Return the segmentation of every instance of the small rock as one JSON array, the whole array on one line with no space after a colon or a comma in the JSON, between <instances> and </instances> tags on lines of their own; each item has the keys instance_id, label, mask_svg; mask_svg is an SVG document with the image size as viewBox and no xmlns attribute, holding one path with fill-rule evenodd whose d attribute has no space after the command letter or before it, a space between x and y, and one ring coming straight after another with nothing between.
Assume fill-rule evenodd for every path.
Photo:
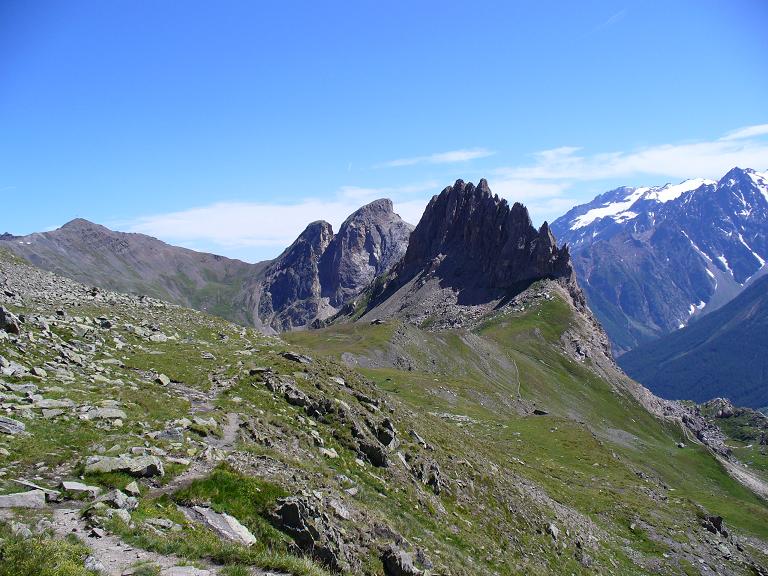
<instances>
[{"instance_id":1,"label":"small rock","mask_svg":"<svg viewBox=\"0 0 768 576\"><path fill-rule=\"evenodd\" d=\"M10 528L12 533L20 538L27 539L32 537L33 533L27 525L14 521L10 521Z\"/></svg>"},{"instance_id":2,"label":"small rock","mask_svg":"<svg viewBox=\"0 0 768 576\"><path fill-rule=\"evenodd\" d=\"M212 572L204 569L200 569L190 566L177 566L164 569L160 572L161 576L213 576Z\"/></svg>"},{"instance_id":3,"label":"small rock","mask_svg":"<svg viewBox=\"0 0 768 576\"><path fill-rule=\"evenodd\" d=\"M104 565L97 559L91 555L85 559L84 564L85 569L93 572L100 573L105 573L106 569Z\"/></svg>"},{"instance_id":4,"label":"small rock","mask_svg":"<svg viewBox=\"0 0 768 576\"><path fill-rule=\"evenodd\" d=\"M546 531L552 536L553 540L557 541L559 534L559 530L555 524L553 523L548 524Z\"/></svg>"},{"instance_id":5,"label":"small rock","mask_svg":"<svg viewBox=\"0 0 768 576\"><path fill-rule=\"evenodd\" d=\"M164 374L158 374L158 375L155 379L156 382L164 386L168 386L169 385L171 381L169 377Z\"/></svg>"},{"instance_id":6,"label":"small rock","mask_svg":"<svg viewBox=\"0 0 768 576\"><path fill-rule=\"evenodd\" d=\"M32 375L38 377L43 378L47 377L47 372L43 369L39 367L33 367L30 372Z\"/></svg>"},{"instance_id":7,"label":"small rock","mask_svg":"<svg viewBox=\"0 0 768 576\"><path fill-rule=\"evenodd\" d=\"M334 448L322 448L322 447L319 449L321 453L322 454L327 457L333 459L338 458L338 454Z\"/></svg>"},{"instance_id":8,"label":"small rock","mask_svg":"<svg viewBox=\"0 0 768 576\"><path fill-rule=\"evenodd\" d=\"M136 481L131 481L124 489L126 493L136 497L140 496L140 490L138 485Z\"/></svg>"},{"instance_id":9,"label":"small rock","mask_svg":"<svg viewBox=\"0 0 768 576\"><path fill-rule=\"evenodd\" d=\"M114 508L125 510L134 510L138 505L138 501L134 498L128 496L120 490L114 489L101 496L97 501L104 503Z\"/></svg>"},{"instance_id":10,"label":"small rock","mask_svg":"<svg viewBox=\"0 0 768 576\"><path fill-rule=\"evenodd\" d=\"M391 544L383 553L381 558L384 568L384 573L388 576L420 576L424 572L418 569L414 565L412 556L408 553Z\"/></svg>"}]
</instances>

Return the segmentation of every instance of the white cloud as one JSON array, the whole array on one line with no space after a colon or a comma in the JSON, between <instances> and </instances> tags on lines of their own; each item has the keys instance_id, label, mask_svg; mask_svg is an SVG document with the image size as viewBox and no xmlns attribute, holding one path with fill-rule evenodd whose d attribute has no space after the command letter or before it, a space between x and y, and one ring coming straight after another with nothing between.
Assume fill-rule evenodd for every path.
<instances>
[{"instance_id":1,"label":"white cloud","mask_svg":"<svg viewBox=\"0 0 768 576\"><path fill-rule=\"evenodd\" d=\"M346 217L366 203L382 197L393 198L395 211L405 220L415 224L420 218L427 201L413 196L438 189L436 182L423 182L400 187L369 188L346 186L329 200L312 198L304 199L292 204L282 204L263 202L222 202L173 212L142 216L128 221L108 223L108 227L153 236L174 244L216 253L235 254L252 253L261 258L272 257L291 244L311 221L326 220L337 230Z\"/></svg>"},{"instance_id":2,"label":"white cloud","mask_svg":"<svg viewBox=\"0 0 768 576\"><path fill-rule=\"evenodd\" d=\"M385 162L379 165L385 167L394 167L411 166L423 164L447 164L465 162L475 159L484 158L496 153L485 148L474 148L472 149L464 149L445 152L422 156L397 159Z\"/></svg>"},{"instance_id":3,"label":"white cloud","mask_svg":"<svg viewBox=\"0 0 768 576\"><path fill-rule=\"evenodd\" d=\"M717 140L653 146L627 152L615 152L584 154L580 148L565 147L539 152L533 155L534 161L528 165L500 168L496 173L507 178L532 181L551 180L566 182L581 181L593 181L649 175L683 179L691 177L718 178L734 166L761 168L768 166L768 143L758 137L768 133L768 125L756 125L734 131Z\"/></svg>"},{"instance_id":4,"label":"white cloud","mask_svg":"<svg viewBox=\"0 0 768 576\"><path fill-rule=\"evenodd\" d=\"M721 140L732 140L755 137L768 134L768 124L763 124L759 125L755 125L742 128L732 131L725 135Z\"/></svg>"}]
</instances>

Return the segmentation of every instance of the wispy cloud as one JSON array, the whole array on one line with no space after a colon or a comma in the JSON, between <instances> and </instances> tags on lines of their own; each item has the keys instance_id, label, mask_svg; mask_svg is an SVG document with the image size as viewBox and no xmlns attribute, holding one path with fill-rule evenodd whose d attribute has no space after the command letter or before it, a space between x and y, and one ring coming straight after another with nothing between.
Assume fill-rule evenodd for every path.
<instances>
[{"instance_id":1,"label":"wispy cloud","mask_svg":"<svg viewBox=\"0 0 768 576\"><path fill-rule=\"evenodd\" d=\"M768 123L739 128L713 140L662 144L625 151L587 153L582 147L564 146L532 153L528 163L497 168L488 178L493 190L509 200L525 202L535 219L553 219L575 204L585 201L618 182L629 185L650 185L696 177L718 178L734 166L766 169L768 164Z\"/></svg>"},{"instance_id":2,"label":"wispy cloud","mask_svg":"<svg viewBox=\"0 0 768 576\"><path fill-rule=\"evenodd\" d=\"M329 221L337 231L343 220L363 204L382 197L393 198L396 211L408 222L417 223L427 202L420 198L436 189L437 183L429 181L398 187L343 187L329 199L308 198L289 204L262 202L220 202L173 212L146 215L129 220L106 223L110 227L129 232L141 233L160 238L165 241L195 249L227 254L257 254L259 258L273 256L292 242L310 222L321 219Z\"/></svg>"},{"instance_id":3,"label":"wispy cloud","mask_svg":"<svg viewBox=\"0 0 768 576\"><path fill-rule=\"evenodd\" d=\"M759 125L754 125L742 128L730 132L720 139L725 141L742 139L765 135L768 135L768 124L761 124Z\"/></svg>"},{"instance_id":4,"label":"wispy cloud","mask_svg":"<svg viewBox=\"0 0 768 576\"><path fill-rule=\"evenodd\" d=\"M742 128L715 140L657 145L629 151L618 151L587 154L577 147L561 147L532 154L533 162L523 165L500 168L497 173L509 178L531 181L593 181L620 178L633 178L640 175L662 176L676 178L701 177L716 178L734 166L763 168L768 165L768 142L759 137L768 134L768 125L763 124Z\"/></svg>"},{"instance_id":5,"label":"wispy cloud","mask_svg":"<svg viewBox=\"0 0 768 576\"><path fill-rule=\"evenodd\" d=\"M438 153L428 155L397 159L385 162L378 165L380 167L396 167L411 166L425 164L448 164L465 162L476 159L492 156L495 152L485 148L471 148Z\"/></svg>"}]
</instances>

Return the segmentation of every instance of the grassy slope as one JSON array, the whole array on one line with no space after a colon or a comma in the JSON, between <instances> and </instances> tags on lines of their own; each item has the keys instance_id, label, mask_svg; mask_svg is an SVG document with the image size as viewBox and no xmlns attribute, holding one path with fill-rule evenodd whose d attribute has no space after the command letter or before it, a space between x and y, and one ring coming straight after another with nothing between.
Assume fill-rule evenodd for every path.
<instances>
[{"instance_id":1,"label":"grassy slope","mask_svg":"<svg viewBox=\"0 0 768 576\"><path fill-rule=\"evenodd\" d=\"M582 512L607 529L628 539L640 551L647 545L644 536L631 531L628 524L636 518L648 523L665 538L684 539L681 518L696 518L695 503L725 517L727 523L762 538L768 537L768 508L758 498L730 478L704 448L694 445L682 450L675 443L685 439L679 428L659 422L629 397L620 395L585 367L562 355L557 348L559 337L570 323L570 310L564 302L555 300L519 315L494 318L476 332L494 344L504 360L514 360L519 371L520 395L550 413L542 417L520 417L507 400L517 394L517 379L513 371L503 371L502 362L479 358L477 350L467 345L460 332L420 333L420 341L413 340L413 357L429 355L435 362L430 370L404 371L389 369L369 369L365 372L385 390L403 400L421 419L432 420L426 428L441 433L440 442L455 443L454 431L424 413L444 411L468 415L478 421L471 434L462 434L459 441L500 466L508 466L511 457L526 463L514 467L515 472L543 486L551 497ZM288 340L339 357L344 351L360 354L384 347L395 326L346 325L327 329L318 334L300 333L285 335ZM671 488L662 505L638 472L657 478ZM469 369L456 370L455 360ZM663 548L659 537L652 546Z\"/></svg>"},{"instance_id":2,"label":"grassy slope","mask_svg":"<svg viewBox=\"0 0 768 576\"><path fill-rule=\"evenodd\" d=\"M664 557L668 540L688 541L697 512L694 501L725 517L729 527L768 538L766 507L729 478L702 448L676 449L681 431L662 427L630 398L620 397L586 368L562 356L553 345L571 320L568 307L557 299L519 315L495 318L473 335L457 331L431 333L397 325L344 325L317 332L286 334L287 345L199 313L171 307L161 310L82 306L67 312L84 317L109 316L128 346L120 352L110 348L108 331L96 359L112 354L121 357L126 367L110 365L103 373L112 383L98 382L74 369L75 382L45 392L45 398L69 397L79 404L115 398L129 415L123 428L106 429L88 421L26 419L30 437L0 438L10 455L1 462L6 471L0 492L18 491L10 478L76 477L77 463L100 447L122 450L148 442L146 433L189 413L192 399L154 383L154 373L162 372L193 390L209 391L212 373L231 382L206 414L223 423L228 412L258 418L287 433L306 454L317 454L304 412L268 391L247 369L252 366L270 366L277 374L294 375L299 368L306 372L295 382L309 393L319 393L313 382L327 382L329 377L342 376L350 386L389 400L404 452L420 453L405 431L415 428L432 446L449 486L439 497L393 468L381 469L358 465L346 428L332 421L316 424L326 446L339 452L338 459L305 458L240 437L236 448L246 454L267 457L293 468L303 483L274 486L274 478L242 482L245 492L221 494L234 480L220 472L170 497L181 502L205 501L236 514L265 537L265 546L251 551L221 545L205 530L186 525L180 534L163 540L141 527L142 517L165 517L184 523L166 496L142 499L135 529L113 527L134 545L191 559L208 558L227 565L250 564L302 574L320 574L323 570L291 555L261 520L276 494L325 489L343 475L360 490L353 503L425 550L436 565L450 567L451 574L507 574L590 573L574 555L574 543L562 534L557 547L543 529L556 506L571 509L572 527L595 522L596 547L585 546L596 565L618 574L649 574L629 558L636 554L659 563L661 573L679 573L688 568ZM323 358L387 348L400 330L404 335L402 348L413 360L414 370L350 369ZM147 318L178 339L157 343L136 337L120 328L124 322L136 323ZM301 367L278 354L292 346L312 348L315 362ZM519 382L520 396L551 412L547 417L520 417L515 407ZM40 365L54 356L44 348L29 346L23 360L27 365ZM188 441L179 449L159 439L149 443L180 457L203 447ZM381 574L381 564L375 554L363 563L366 573ZM86 478L110 486L125 486L128 477ZM357 401L348 394L336 392L326 384L324 393L352 405ZM55 307L36 306L15 311L53 314ZM14 359L14 345L0 342L0 354ZM441 413L467 415L468 422L448 421ZM72 338L65 327L52 326L65 341ZM167 481L182 470L169 464ZM200 360L202 351L214 354L215 360ZM663 490L655 478L660 478L675 491ZM264 498L247 499L267 487ZM475 336L487 344L480 354ZM642 470L652 479L646 481L635 473ZM520 378L509 369L514 359ZM251 505L253 516L242 512Z\"/></svg>"}]
</instances>

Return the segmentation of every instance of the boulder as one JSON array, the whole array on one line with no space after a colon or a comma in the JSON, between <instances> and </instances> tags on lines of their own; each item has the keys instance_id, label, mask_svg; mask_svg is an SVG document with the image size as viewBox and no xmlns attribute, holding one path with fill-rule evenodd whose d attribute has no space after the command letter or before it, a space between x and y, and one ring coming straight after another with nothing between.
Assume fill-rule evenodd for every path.
<instances>
[{"instance_id":1,"label":"boulder","mask_svg":"<svg viewBox=\"0 0 768 576\"><path fill-rule=\"evenodd\" d=\"M85 472L89 473L125 472L133 476L140 477L163 476L164 472L162 461L155 456L141 456L132 458L127 456L112 457L104 456L91 456L86 459Z\"/></svg>"},{"instance_id":2,"label":"boulder","mask_svg":"<svg viewBox=\"0 0 768 576\"><path fill-rule=\"evenodd\" d=\"M110 491L98 498L97 502L102 502L113 508L124 510L133 510L138 507L138 502L136 498L128 496L120 490L116 489Z\"/></svg>"},{"instance_id":3,"label":"boulder","mask_svg":"<svg viewBox=\"0 0 768 576\"><path fill-rule=\"evenodd\" d=\"M412 556L408 553L392 545L383 552L381 558L386 576L422 576L424 572L416 568L413 562Z\"/></svg>"},{"instance_id":4,"label":"boulder","mask_svg":"<svg viewBox=\"0 0 768 576\"><path fill-rule=\"evenodd\" d=\"M45 491L41 490L31 490L31 491L2 495L0 495L0 508L44 508L46 505Z\"/></svg>"},{"instance_id":5,"label":"boulder","mask_svg":"<svg viewBox=\"0 0 768 576\"><path fill-rule=\"evenodd\" d=\"M73 497L77 497L85 495L92 498L97 496L101 492L101 488L96 486L90 486L80 482L74 481L63 481L60 485L61 490L66 496Z\"/></svg>"},{"instance_id":6,"label":"boulder","mask_svg":"<svg viewBox=\"0 0 768 576\"><path fill-rule=\"evenodd\" d=\"M361 441L359 445L360 451L375 467L388 467L389 463L388 456L385 448L378 444L375 444L371 442Z\"/></svg>"},{"instance_id":7,"label":"boulder","mask_svg":"<svg viewBox=\"0 0 768 576\"><path fill-rule=\"evenodd\" d=\"M251 546L257 541L256 537L234 517L225 513L219 513L209 508L198 506L194 506L190 511L191 518L199 522L214 532L222 539L246 546Z\"/></svg>"},{"instance_id":8,"label":"boulder","mask_svg":"<svg viewBox=\"0 0 768 576\"><path fill-rule=\"evenodd\" d=\"M344 542L338 530L332 523L329 517L316 508L306 497L289 497L278 500L278 505L270 517L276 527L293 538L299 548L335 571L345 572L349 570L348 553Z\"/></svg>"},{"instance_id":9,"label":"boulder","mask_svg":"<svg viewBox=\"0 0 768 576\"><path fill-rule=\"evenodd\" d=\"M14 435L25 432L25 424L21 422L4 416L0 416L0 432L5 434Z\"/></svg>"},{"instance_id":10,"label":"boulder","mask_svg":"<svg viewBox=\"0 0 768 576\"><path fill-rule=\"evenodd\" d=\"M0 330L16 335L20 334L20 326L18 317L2 306L0 306Z\"/></svg>"},{"instance_id":11,"label":"boulder","mask_svg":"<svg viewBox=\"0 0 768 576\"><path fill-rule=\"evenodd\" d=\"M312 363L312 358L308 356L292 352L284 352L280 354L285 358L289 360L304 364L308 364Z\"/></svg>"}]
</instances>

